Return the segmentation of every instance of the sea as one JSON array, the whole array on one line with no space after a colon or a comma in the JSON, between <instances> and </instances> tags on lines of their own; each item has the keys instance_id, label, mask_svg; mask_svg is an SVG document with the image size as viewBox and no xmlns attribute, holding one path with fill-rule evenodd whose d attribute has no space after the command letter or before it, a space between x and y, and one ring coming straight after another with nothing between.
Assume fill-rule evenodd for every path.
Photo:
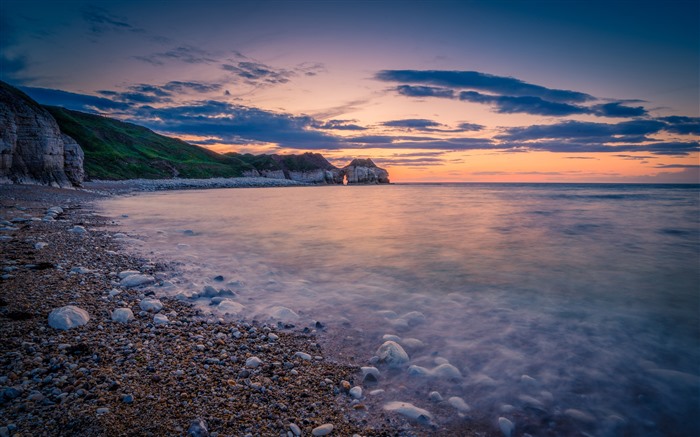
<instances>
[{"instance_id":1,"label":"sea","mask_svg":"<svg viewBox=\"0 0 700 437\"><path fill-rule=\"evenodd\" d=\"M381 373L378 383L364 385L365 402L375 409L390 401L409 402L432 413L435 424L458 420L487 422L498 430L499 418L509 419L516 435L667 436L700 436L700 185L444 183L200 190L157 192L109 199L100 204L103 212L117 218L133 247L151 260L169 260L178 270L156 293L195 298L206 285L233 290L235 304L218 306L203 298L193 300L213 316L266 323L292 330L312 330L325 343L327 358L362 366L376 366ZM394 369L377 362L377 349L386 341L395 341L405 349L410 361Z\"/></svg>"}]
</instances>

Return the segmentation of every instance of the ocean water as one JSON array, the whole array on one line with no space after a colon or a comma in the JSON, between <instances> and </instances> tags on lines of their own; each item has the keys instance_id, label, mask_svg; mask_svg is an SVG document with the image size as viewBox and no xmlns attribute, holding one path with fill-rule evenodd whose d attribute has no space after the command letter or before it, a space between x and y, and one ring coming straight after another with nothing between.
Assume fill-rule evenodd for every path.
<instances>
[{"instance_id":1,"label":"ocean water","mask_svg":"<svg viewBox=\"0 0 700 437\"><path fill-rule=\"evenodd\" d=\"M148 257L174 260L182 270L160 293L194 295L206 284L233 289L241 306L229 306L230 317L291 323L298 329L320 320L326 327L319 333L334 343L326 352L334 358L367 366L386 335L396 335L410 356L410 363L399 370L378 366L383 374L375 388L386 390L366 402L378 408L386 401L407 401L433 412L438 424L459 417L496 424L499 416L515 423L515 435L700 435L700 186L659 185L477 184L409 184L405 185L233 189L150 193L104 201L104 212L119 218L124 230L138 234L145 244L134 245ZM459 411L427 399L433 389L445 398L462 397L471 410ZM430 370L448 362L462 375L444 375ZM200 305L223 313L200 298ZM214 282L215 275L225 276L225 282Z\"/></svg>"}]
</instances>

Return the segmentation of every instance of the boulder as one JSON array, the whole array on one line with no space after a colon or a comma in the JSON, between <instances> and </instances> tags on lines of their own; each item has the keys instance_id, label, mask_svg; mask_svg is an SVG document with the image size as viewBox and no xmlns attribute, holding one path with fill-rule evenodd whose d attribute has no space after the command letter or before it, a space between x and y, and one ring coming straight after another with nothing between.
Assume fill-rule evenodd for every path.
<instances>
[{"instance_id":1,"label":"boulder","mask_svg":"<svg viewBox=\"0 0 700 437\"><path fill-rule=\"evenodd\" d=\"M73 305L70 305L55 309L49 314L48 321L50 327L61 330L65 330L84 325L89 321L90 317L87 311Z\"/></svg>"},{"instance_id":2,"label":"boulder","mask_svg":"<svg viewBox=\"0 0 700 437\"><path fill-rule=\"evenodd\" d=\"M380 361L392 368L398 368L402 367L409 362L409 356L399 344L393 341L385 341L378 349L376 353Z\"/></svg>"},{"instance_id":3,"label":"boulder","mask_svg":"<svg viewBox=\"0 0 700 437\"><path fill-rule=\"evenodd\" d=\"M132 310L128 308L116 308L112 313L111 317L112 321L125 324L131 322L129 321L134 320L134 316Z\"/></svg>"}]
</instances>

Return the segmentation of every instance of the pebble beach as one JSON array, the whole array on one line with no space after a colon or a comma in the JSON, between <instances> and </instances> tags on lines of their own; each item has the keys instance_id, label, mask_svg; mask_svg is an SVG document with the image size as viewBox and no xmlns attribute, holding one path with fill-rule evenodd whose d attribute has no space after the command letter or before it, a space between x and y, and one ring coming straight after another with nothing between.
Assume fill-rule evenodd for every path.
<instances>
[{"instance_id":1,"label":"pebble beach","mask_svg":"<svg viewBox=\"0 0 700 437\"><path fill-rule=\"evenodd\" d=\"M204 188L195 182L179 187L170 183L95 183L82 190L66 190L47 187L12 185L0 186L0 373L0 436L71 435L132 435L259 436L336 435L340 436L501 435L460 422L439 428L409 405L397 403L381 410L366 402L368 370L327 358L315 331L300 326L257 323L253 320L224 321L193 307L190 303L157 294L158 287L173 267L161 260L145 259L126 252L116 235L120 232L114 219L96 214L90 204L104 196L159 189ZM266 182L238 181L235 186L261 186Z\"/></svg>"}]
</instances>

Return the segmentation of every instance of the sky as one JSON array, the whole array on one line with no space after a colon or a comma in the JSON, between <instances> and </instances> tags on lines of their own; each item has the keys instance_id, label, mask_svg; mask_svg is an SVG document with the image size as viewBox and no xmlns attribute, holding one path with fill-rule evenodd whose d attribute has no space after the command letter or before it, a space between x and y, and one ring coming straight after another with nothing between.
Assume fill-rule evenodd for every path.
<instances>
[{"instance_id":1,"label":"sky","mask_svg":"<svg viewBox=\"0 0 700 437\"><path fill-rule=\"evenodd\" d=\"M540 0L526 1L504 0L354 0L158 1L0 0L0 79L18 87L41 103L101 114L131 122L218 152L279 153L320 152L339 167L356 157L369 157L389 171L392 182L617 182L700 183L700 2L696 0Z\"/></svg>"}]
</instances>

